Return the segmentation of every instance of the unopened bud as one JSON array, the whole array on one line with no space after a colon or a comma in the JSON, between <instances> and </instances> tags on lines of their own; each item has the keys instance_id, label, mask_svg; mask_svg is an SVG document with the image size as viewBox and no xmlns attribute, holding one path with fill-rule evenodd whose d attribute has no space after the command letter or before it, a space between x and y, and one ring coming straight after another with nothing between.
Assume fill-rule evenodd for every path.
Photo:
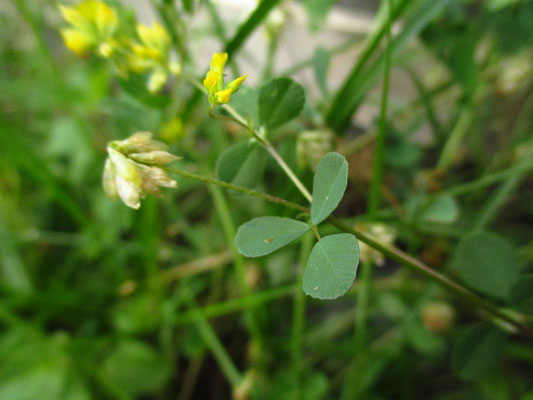
<instances>
[{"instance_id":1,"label":"unopened bud","mask_svg":"<svg viewBox=\"0 0 533 400\"><path fill-rule=\"evenodd\" d=\"M442 302L433 302L425 305L421 311L423 323L427 329L433 332L440 333L447 331L451 326L455 318L455 313L452 307L448 303Z\"/></svg>"},{"instance_id":2,"label":"unopened bud","mask_svg":"<svg viewBox=\"0 0 533 400\"><path fill-rule=\"evenodd\" d=\"M181 157L177 156L165 151L156 150L156 151L147 152L143 153L133 153L128 155L129 158L137 162L148 164L155 164L164 165L177 160L181 159Z\"/></svg>"}]
</instances>

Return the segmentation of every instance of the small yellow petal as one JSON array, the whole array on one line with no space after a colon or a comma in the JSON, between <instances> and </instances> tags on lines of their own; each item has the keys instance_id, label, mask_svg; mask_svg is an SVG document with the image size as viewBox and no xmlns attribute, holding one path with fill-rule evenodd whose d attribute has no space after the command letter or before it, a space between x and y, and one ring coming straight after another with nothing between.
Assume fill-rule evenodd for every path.
<instances>
[{"instance_id":1,"label":"small yellow petal","mask_svg":"<svg viewBox=\"0 0 533 400\"><path fill-rule=\"evenodd\" d=\"M170 36L166 30L156 21L151 27L141 24L137 24L137 32L141 40L146 46L164 51L167 49L170 44Z\"/></svg>"},{"instance_id":2,"label":"small yellow petal","mask_svg":"<svg viewBox=\"0 0 533 400\"><path fill-rule=\"evenodd\" d=\"M93 38L89 35L80 31L72 29L61 29L61 35L63 39L66 46L71 50L77 54L82 55L86 53L90 49L94 43Z\"/></svg>"},{"instance_id":3,"label":"small yellow petal","mask_svg":"<svg viewBox=\"0 0 533 400\"><path fill-rule=\"evenodd\" d=\"M212 71L208 71L206 75L206 77L203 82L204 87L211 93L215 90L218 82L220 78L220 74L218 72Z\"/></svg>"},{"instance_id":4,"label":"small yellow petal","mask_svg":"<svg viewBox=\"0 0 533 400\"><path fill-rule=\"evenodd\" d=\"M228 54L224 52L225 53L214 53L212 57L212 60L210 65L210 69L213 71L217 72L222 75L223 73L223 69L228 58Z\"/></svg>"},{"instance_id":5,"label":"small yellow petal","mask_svg":"<svg viewBox=\"0 0 533 400\"><path fill-rule=\"evenodd\" d=\"M231 89L226 89L215 93L216 99L218 103L223 104L227 103L230 99L232 93Z\"/></svg>"},{"instance_id":6,"label":"small yellow petal","mask_svg":"<svg viewBox=\"0 0 533 400\"><path fill-rule=\"evenodd\" d=\"M243 82L247 77L249 75L245 75L238 78L227 84L226 89L231 89L232 93L236 93Z\"/></svg>"},{"instance_id":7,"label":"small yellow petal","mask_svg":"<svg viewBox=\"0 0 533 400\"><path fill-rule=\"evenodd\" d=\"M79 29L84 29L87 25L87 21L85 17L74 7L70 7L59 5L59 10L64 19L68 22L73 26Z\"/></svg>"},{"instance_id":8,"label":"small yellow petal","mask_svg":"<svg viewBox=\"0 0 533 400\"><path fill-rule=\"evenodd\" d=\"M95 12L94 10L95 18L95 22L98 30L101 34L106 35L111 35L117 27L118 21L118 17L116 11L103 2L96 2L99 3L95 7Z\"/></svg>"},{"instance_id":9,"label":"small yellow petal","mask_svg":"<svg viewBox=\"0 0 533 400\"><path fill-rule=\"evenodd\" d=\"M148 85L147 84L148 90L152 93L156 93L161 90L162 87L166 84L168 76L167 72L161 69L157 69L152 72L152 73L149 78Z\"/></svg>"}]
</instances>

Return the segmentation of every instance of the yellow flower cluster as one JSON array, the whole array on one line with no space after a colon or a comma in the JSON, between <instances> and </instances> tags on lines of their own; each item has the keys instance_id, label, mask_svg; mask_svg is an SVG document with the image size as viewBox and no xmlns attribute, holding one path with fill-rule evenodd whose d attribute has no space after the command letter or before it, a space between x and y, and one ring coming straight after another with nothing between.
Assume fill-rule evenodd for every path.
<instances>
[{"instance_id":1,"label":"yellow flower cluster","mask_svg":"<svg viewBox=\"0 0 533 400\"><path fill-rule=\"evenodd\" d=\"M169 33L157 22L150 26L138 24L136 29L137 37L119 36L119 21L116 10L108 6L105 2L97 0L86 0L73 7L60 5L59 10L64 18L71 26L60 31L66 46L78 55L84 55L92 52L112 60L121 75L127 76L130 71L137 73L149 73L147 87L153 93L158 92L166 83L170 73L176 74L180 73L180 65L170 60L170 47L171 41Z\"/></svg>"},{"instance_id":2,"label":"yellow flower cluster","mask_svg":"<svg viewBox=\"0 0 533 400\"><path fill-rule=\"evenodd\" d=\"M224 104L228 102L232 94L236 93L243 82L247 78L247 74L238 78L230 82L224 87L224 77L223 70L228 58L228 53L214 53L210 64L210 68L203 82L204 87L207 89L209 96L209 102L212 104Z\"/></svg>"}]
</instances>

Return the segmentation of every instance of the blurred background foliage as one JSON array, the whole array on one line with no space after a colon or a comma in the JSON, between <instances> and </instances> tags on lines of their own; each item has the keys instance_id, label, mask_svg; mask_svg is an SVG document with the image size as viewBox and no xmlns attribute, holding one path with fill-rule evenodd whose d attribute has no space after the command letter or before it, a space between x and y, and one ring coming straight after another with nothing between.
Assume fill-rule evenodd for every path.
<instances>
[{"instance_id":1,"label":"blurred background foliage","mask_svg":"<svg viewBox=\"0 0 533 400\"><path fill-rule=\"evenodd\" d=\"M148 197L138 212L106 198L100 186L106 143L147 129L169 144L185 169L213 176L220 154L247 135L234 124L208 118L208 103L191 85L177 78L156 96L146 90L146 76L119 79L107 61L92 56L76 57L63 46L58 29L64 26L54 0L13 0L0 3L0 400L165 399L391 399L533 399L533 346L530 338L483 320L479 314L449 293L367 249L369 259L382 266L374 269L368 298L362 306L358 279L349 294L329 303L305 298L301 291L301 271L313 240L312 235L263 259L243 259L232 245L236 226L258 215L295 216L281 207L180 178L178 190L167 190L160 199ZM334 148L349 159L349 187L337 215L386 239L512 312L533 315L533 2L525 0L396 0L391 50L392 70L382 207L373 220L365 217L384 58L382 28L386 20L383 3L368 36L345 34L344 41L317 44L318 33L329 30L327 12L357 12L358 2L307 0L301 2L263 1L251 18L219 20L220 3L209 0L157 1L145 6L186 39L187 63L200 78L206 72L210 58L200 53L207 36L235 53L232 66L256 77L231 100L234 107L252 115L260 81L276 75L291 75L307 89L303 116L273 133L271 139L308 186L320 155ZM240 183L303 204L304 199L262 151L231 147L230 157L251 167ZM305 10L307 17L299 45L312 51L311 57L284 69L275 62L277 49L293 39L287 32L295 10ZM266 23L265 54L257 60L246 43L252 31L262 32ZM361 312L364 306L368 321L366 338L354 337L354 321ZM127 4L110 0L122 19L134 23L135 15Z\"/></svg>"}]
</instances>

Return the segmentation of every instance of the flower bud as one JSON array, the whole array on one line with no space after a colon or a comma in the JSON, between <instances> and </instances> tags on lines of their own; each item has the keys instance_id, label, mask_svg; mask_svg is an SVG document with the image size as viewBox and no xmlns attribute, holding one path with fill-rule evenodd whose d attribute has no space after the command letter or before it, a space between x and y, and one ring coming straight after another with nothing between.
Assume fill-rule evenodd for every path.
<instances>
[{"instance_id":1,"label":"flower bud","mask_svg":"<svg viewBox=\"0 0 533 400\"><path fill-rule=\"evenodd\" d=\"M447 331L451 326L455 318L455 313L452 307L448 303L442 302L432 302L425 305L421 311L422 315L422 319L424 324L427 329L433 332L440 333Z\"/></svg>"},{"instance_id":2,"label":"flower bud","mask_svg":"<svg viewBox=\"0 0 533 400\"><path fill-rule=\"evenodd\" d=\"M129 158L137 162L148 164L155 164L164 165L177 160L181 159L181 157L172 154L166 151L156 150L151 152L139 153L135 153L129 154Z\"/></svg>"},{"instance_id":3,"label":"flower bud","mask_svg":"<svg viewBox=\"0 0 533 400\"><path fill-rule=\"evenodd\" d=\"M227 103L230 99L232 92L232 90L230 89L225 89L214 94L218 103L223 104Z\"/></svg>"},{"instance_id":4,"label":"flower bud","mask_svg":"<svg viewBox=\"0 0 533 400\"><path fill-rule=\"evenodd\" d=\"M249 75L245 75L245 76L240 77L227 84L226 89L230 89L232 94L236 93L243 82L247 77Z\"/></svg>"}]
</instances>

